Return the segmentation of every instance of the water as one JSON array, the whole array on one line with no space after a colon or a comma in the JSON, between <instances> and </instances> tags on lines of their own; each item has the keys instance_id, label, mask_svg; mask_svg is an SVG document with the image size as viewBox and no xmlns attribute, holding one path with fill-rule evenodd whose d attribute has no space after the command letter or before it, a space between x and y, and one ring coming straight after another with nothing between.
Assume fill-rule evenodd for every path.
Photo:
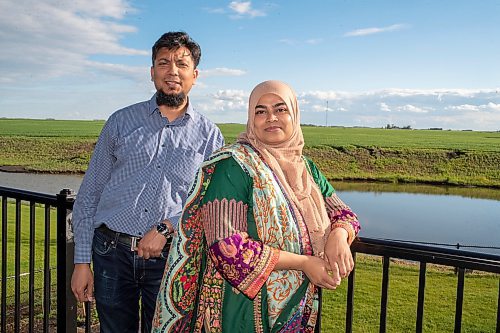
<instances>
[{"instance_id":1,"label":"water","mask_svg":"<svg viewBox=\"0 0 500 333\"><path fill-rule=\"evenodd\" d=\"M83 179L83 175L40 174L26 173L14 173L0 172L0 186L20 189L50 194L54 194L59 193L60 190L69 188L77 192Z\"/></svg>"},{"instance_id":2,"label":"water","mask_svg":"<svg viewBox=\"0 0 500 333\"><path fill-rule=\"evenodd\" d=\"M357 213L362 225L360 236L375 238L393 239L434 243L489 246L498 247L499 249L482 249L462 247L462 250L496 254L500 256L500 201L489 199L470 198L456 195L436 195L412 193L376 192L368 192L338 191L340 197Z\"/></svg>"},{"instance_id":3,"label":"water","mask_svg":"<svg viewBox=\"0 0 500 333\"><path fill-rule=\"evenodd\" d=\"M334 185L340 197L357 213L363 228L359 236L425 242L500 247L500 190L417 185L406 184L402 185L384 184L336 182ZM0 186L10 187L52 194L58 193L62 188L71 188L77 192L83 177L79 175L55 175L0 172ZM500 250L490 249L462 248L466 250L500 255Z\"/></svg>"}]
</instances>

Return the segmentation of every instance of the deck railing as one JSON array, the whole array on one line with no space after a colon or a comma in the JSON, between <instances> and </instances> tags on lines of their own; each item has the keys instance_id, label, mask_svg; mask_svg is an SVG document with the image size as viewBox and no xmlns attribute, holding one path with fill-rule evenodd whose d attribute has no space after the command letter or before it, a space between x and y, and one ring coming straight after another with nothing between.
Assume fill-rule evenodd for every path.
<instances>
[{"instance_id":1,"label":"deck railing","mask_svg":"<svg viewBox=\"0 0 500 333\"><path fill-rule=\"evenodd\" d=\"M453 267L457 273L457 283L455 313L455 323L454 332L461 332L465 274L466 270L473 271L479 271L500 274L500 256L488 254L464 251L432 246L418 245L410 243L373 239L363 237L355 241L352 246L353 254L362 253L382 257L383 269L381 296L379 332L386 332L387 311L389 284L389 275L390 259L398 259L407 260L419 263L419 276L417 308L417 314L415 326L415 332L422 332L423 325L424 301L427 265L434 264ZM354 294L356 269L349 275L346 316L346 332L350 333L353 329ZM500 278L499 283L497 309L496 332L500 332Z\"/></svg>"},{"instance_id":2,"label":"deck railing","mask_svg":"<svg viewBox=\"0 0 500 333\"><path fill-rule=\"evenodd\" d=\"M69 214L72 209L74 199L74 195L71 190L62 190L58 195L51 195L4 187L0 187L1 205L1 277L1 317L0 326L1 332L50 332L54 332L54 321L58 332L76 332L76 302L71 293L70 284L73 265L73 245L69 225ZM35 264L39 255L35 250L43 253L42 265L44 269L35 268ZM13 292L8 295L7 288L9 277L14 279ZM28 264L28 270L21 272L21 258L27 258ZM54 225L56 229L56 253L53 253L53 229ZM13 275L7 274L8 263L14 262L14 270ZM43 273L40 283L35 283L35 278L41 269ZM43 210L43 217L41 222L37 217L36 210ZM27 287L22 287L21 280L24 276L28 278ZM28 221L22 218L24 209L28 211L29 217ZM42 291L35 294L35 286L41 284ZM43 236L37 238L36 230L43 230ZM54 308L54 298L52 290L56 286L55 312ZM56 270L56 280L54 284L52 275ZM9 240L14 239L13 246L9 246ZM37 304L40 311L35 311L35 304ZM22 297L28 302L20 302ZM56 219L51 218L55 211Z\"/></svg>"},{"instance_id":3,"label":"deck railing","mask_svg":"<svg viewBox=\"0 0 500 333\"><path fill-rule=\"evenodd\" d=\"M70 213L73 205L74 195L71 190L62 190L57 196L3 187L0 187L2 224L1 229L1 307L1 332L17 331L40 332L53 332L55 323L57 332L73 333L77 331L77 305L71 291L70 284L73 267L73 242L70 224ZM381 257L383 269L379 326L379 332L386 332L390 259L408 260L419 263L419 281L415 332L422 332L424 317L424 301L427 265L434 264L455 267L457 272L457 284L455 314L455 332L461 332L464 291L465 270L472 270L500 274L500 256L393 241L364 238L356 239L352 246L354 257L360 253ZM348 277L345 332L353 332L353 314L355 310L354 301L356 269ZM43 249L43 270L41 299L37 298L35 292L35 276L38 270L35 266L36 253L34 248ZM13 251L14 269L13 276L14 282L13 295L8 295L7 288L7 265L12 256L7 253L8 248ZM56 211L56 267L52 266L51 239L54 238L51 212ZM86 333L91 331L91 313L90 305L86 303L84 324ZM51 291L53 284L51 273L56 268L56 312L53 307L54 300ZM500 332L500 278L497 308L496 332ZM28 258L28 272L21 272L21 260L24 256ZM28 276L28 288L23 293L20 280L22 276ZM35 231L43 223L43 240L37 240ZM23 221L21 211L23 206L29 213L29 222ZM22 255L20 246L24 243L28 243L28 255ZM43 221L37 220L36 209L43 210ZM21 296L27 292L27 306L22 307ZM41 313L36 313L35 302L41 303ZM8 239L14 239L13 248L8 246ZM36 247L36 242L43 242L43 246ZM322 330L318 324L316 331Z\"/></svg>"}]
</instances>

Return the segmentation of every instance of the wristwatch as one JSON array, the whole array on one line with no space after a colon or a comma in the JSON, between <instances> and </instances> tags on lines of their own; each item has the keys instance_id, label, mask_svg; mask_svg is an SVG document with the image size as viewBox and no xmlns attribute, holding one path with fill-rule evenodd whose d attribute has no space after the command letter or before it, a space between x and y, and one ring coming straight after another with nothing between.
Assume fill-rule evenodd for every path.
<instances>
[{"instance_id":1,"label":"wristwatch","mask_svg":"<svg viewBox=\"0 0 500 333\"><path fill-rule=\"evenodd\" d=\"M172 236L173 231L170 231L170 230L166 223L161 222L156 226L156 230L166 238L170 238L171 234Z\"/></svg>"}]
</instances>

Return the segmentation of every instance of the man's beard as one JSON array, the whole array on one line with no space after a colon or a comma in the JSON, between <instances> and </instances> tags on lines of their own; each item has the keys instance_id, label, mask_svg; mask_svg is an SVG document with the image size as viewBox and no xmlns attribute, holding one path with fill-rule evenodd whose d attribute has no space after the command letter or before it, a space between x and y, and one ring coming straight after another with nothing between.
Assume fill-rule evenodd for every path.
<instances>
[{"instance_id":1,"label":"man's beard","mask_svg":"<svg viewBox=\"0 0 500 333\"><path fill-rule=\"evenodd\" d=\"M162 106L163 105L169 107L177 107L181 106L184 102L186 98L186 95L182 92L178 94L166 94L162 91L158 89L156 96L156 101L158 106Z\"/></svg>"}]
</instances>

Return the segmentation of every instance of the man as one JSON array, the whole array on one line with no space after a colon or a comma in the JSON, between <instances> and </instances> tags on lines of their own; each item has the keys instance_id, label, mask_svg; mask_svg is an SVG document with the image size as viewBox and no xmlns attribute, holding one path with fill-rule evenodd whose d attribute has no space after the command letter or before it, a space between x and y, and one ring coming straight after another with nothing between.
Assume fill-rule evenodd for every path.
<instances>
[{"instance_id":1,"label":"man","mask_svg":"<svg viewBox=\"0 0 500 333\"><path fill-rule=\"evenodd\" d=\"M78 301L92 301L94 294L102 332L138 332L140 308L142 332L150 332L157 294L164 270L168 249L167 240L177 225L188 190L200 163L225 143L220 130L206 118L193 110L188 95L198 76L198 66L201 55L200 46L184 32L169 32L160 37L152 48L151 78L157 91L150 100L129 106L112 114L102 130L74 206L73 221L75 240L75 266L72 278L72 290ZM94 273L90 266L92 256Z\"/></svg>"}]
</instances>

